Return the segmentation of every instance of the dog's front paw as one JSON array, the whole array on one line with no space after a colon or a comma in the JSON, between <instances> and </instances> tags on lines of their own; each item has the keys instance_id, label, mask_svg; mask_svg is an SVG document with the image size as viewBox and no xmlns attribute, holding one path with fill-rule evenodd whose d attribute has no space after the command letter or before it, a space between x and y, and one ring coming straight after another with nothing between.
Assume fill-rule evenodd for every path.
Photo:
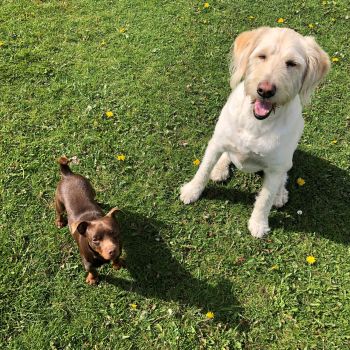
<instances>
[{"instance_id":1,"label":"dog's front paw","mask_svg":"<svg viewBox=\"0 0 350 350\"><path fill-rule=\"evenodd\" d=\"M99 279L98 276L91 274L93 273L88 273L88 275L86 279L86 283L88 283L90 285L97 285L99 283Z\"/></svg>"},{"instance_id":2,"label":"dog's front paw","mask_svg":"<svg viewBox=\"0 0 350 350\"><path fill-rule=\"evenodd\" d=\"M229 167L227 166L223 167L217 166L215 166L210 175L210 179L215 182L221 182L226 181L229 177Z\"/></svg>"},{"instance_id":3,"label":"dog's front paw","mask_svg":"<svg viewBox=\"0 0 350 350\"><path fill-rule=\"evenodd\" d=\"M124 258L120 258L118 259L114 261L113 261L112 265L115 270L118 270L124 267L124 268L126 267L126 263Z\"/></svg>"},{"instance_id":4,"label":"dog's front paw","mask_svg":"<svg viewBox=\"0 0 350 350\"><path fill-rule=\"evenodd\" d=\"M270 230L267 220L259 220L252 218L250 218L248 225L249 230L252 236L258 238L263 238Z\"/></svg>"},{"instance_id":5,"label":"dog's front paw","mask_svg":"<svg viewBox=\"0 0 350 350\"><path fill-rule=\"evenodd\" d=\"M273 205L278 208L280 208L284 206L288 201L288 191L284 188L278 193L277 193L276 197L275 197Z\"/></svg>"},{"instance_id":6,"label":"dog's front paw","mask_svg":"<svg viewBox=\"0 0 350 350\"><path fill-rule=\"evenodd\" d=\"M189 182L182 187L180 191L181 192L180 197L181 201L185 204L189 204L196 201L200 196L203 190L204 189L200 186L196 185L191 182Z\"/></svg>"}]
</instances>

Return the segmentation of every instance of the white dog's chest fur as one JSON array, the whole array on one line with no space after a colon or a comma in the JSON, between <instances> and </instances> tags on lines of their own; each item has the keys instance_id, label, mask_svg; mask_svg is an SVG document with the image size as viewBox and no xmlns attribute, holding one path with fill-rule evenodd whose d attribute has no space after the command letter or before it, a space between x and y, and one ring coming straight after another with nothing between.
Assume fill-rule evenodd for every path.
<instances>
[{"instance_id":1,"label":"white dog's chest fur","mask_svg":"<svg viewBox=\"0 0 350 350\"><path fill-rule=\"evenodd\" d=\"M239 169L246 172L255 172L266 168L276 153L276 151L281 145L281 138L277 135L270 134L268 138L264 135L258 136L253 134L244 128L232 129L232 134L230 138L230 142L225 147L233 164Z\"/></svg>"},{"instance_id":2,"label":"white dog's chest fur","mask_svg":"<svg viewBox=\"0 0 350 350\"><path fill-rule=\"evenodd\" d=\"M214 132L212 141L219 144L224 151L228 153L231 160L238 169L247 172L255 172L263 169L277 167L283 167L292 162L292 156L303 130L303 120L301 116L301 107L298 99L294 100L287 105L278 109L270 116L265 120L258 120L252 115L250 100L244 93L243 83L241 83L230 96L222 111Z\"/></svg>"}]
</instances>

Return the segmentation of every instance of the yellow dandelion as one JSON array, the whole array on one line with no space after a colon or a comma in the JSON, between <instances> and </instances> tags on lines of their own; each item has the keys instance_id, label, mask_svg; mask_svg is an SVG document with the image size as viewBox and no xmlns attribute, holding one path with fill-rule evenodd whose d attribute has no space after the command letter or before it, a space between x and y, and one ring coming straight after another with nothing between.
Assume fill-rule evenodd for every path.
<instances>
[{"instance_id":1,"label":"yellow dandelion","mask_svg":"<svg viewBox=\"0 0 350 350\"><path fill-rule=\"evenodd\" d=\"M206 317L209 319L213 319L215 315L214 314L214 313L210 311L206 313Z\"/></svg>"},{"instance_id":2,"label":"yellow dandelion","mask_svg":"<svg viewBox=\"0 0 350 350\"><path fill-rule=\"evenodd\" d=\"M339 58L337 57L332 57L331 61L334 63L339 62Z\"/></svg>"},{"instance_id":3,"label":"yellow dandelion","mask_svg":"<svg viewBox=\"0 0 350 350\"><path fill-rule=\"evenodd\" d=\"M315 24L312 23L308 24L308 27L311 29L315 28L314 27L314 25Z\"/></svg>"},{"instance_id":4,"label":"yellow dandelion","mask_svg":"<svg viewBox=\"0 0 350 350\"><path fill-rule=\"evenodd\" d=\"M119 154L118 156L117 154L117 160L120 161L124 161L126 158L127 157L123 154Z\"/></svg>"},{"instance_id":5,"label":"yellow dandelion","mask_svg":"<svg viewBox=\"0 0 350 350\"><path fill-rule=\"evenodd\" d=\"M316 260L317 259L313 256L307 256L306 261L307 263L311 265L315 264Z\"/></svg>"},{"instance_id":6,"label":"yellow dandelion","mask_svg":"<svg viewBox=\"0 0 350 350\"><path fill-rule=\"evenodd\" d=\"M299 186L304 186L305 184L305 180L303 178L299 177L296 181Z\"/></svg>"},{"instance_id":7,"label":"yellow dandelion","mask_svg":"<svg viewBox=\"0 0 350 350\"><path fill-rule=\"evenodd\" d=\"M100 47L106 46L106 41L104 40L103 39L100 43Z\"/></svg>"},{"instance_id":8,"label":"yellow dandelion","mask_svg":"<svg viewBox=\"0 0 350 350\"><path fill-rule=\"evenodd\" d=\"M256 18L253 16L248 16L248 19L252 20Z\"/></svg>"},{"instance_id":9,"label":"yellow dandelion","mask_svg":"<svg viewBox=\"0 0 350 350\"><path fill-rule=\"evenodd\" d=\"M285 21L285 19L283 18L278 18L277 21L277 23L284 23Z\"/></svg>"},{"instance_id":10,"label":"yellow dandelion","mask_svg":"<svg viewBox=\"0 0 350 350\"><path fill-rule=\"evenodd\" d=\"M136 310L137 308L137 304L133 303L131 304L130 305L131 309Z\"/></svg>"},{"instance_id":11,"label":"yellow dandelion","mask_svg":"<svg viewBox=\"0 0 350 350\"><path fill-rule=\"evenodd\" d=\"M337 144L338 141L335 139L331 141L331 144Z\"/></svg>"},{"instance_id":12,"label":"yellow dandelion","mask_svg":"<svg viewBox=\"0 0 350 350\"><path fill-rule=\"evenodd\" d=\"M195 159L193 162L193 163L195 166L199 166L200 162L200 160L199 159Z\"/></svg>"},{"instance_id":13,"label":"yellow dandelion","mask_svg":"<svg viewBox=\"0 0 350 350\"><path fill-rule=\"evenodd\" d=\"M124 27L120 27L119 29L119 33L125 33L126 32L126 28Z\"/></svg>"},{"instance_id":14,"label":"yellow dandelion","mask_svg":"<svg viewBox=\"0 0 350 350\"><path fill-rule=\"evenodd\" d=\"M208 8L210 7L209 3L207 1L205 4L204 2L203 8L207 9Z\"/></svg>"},{"instance_id":15,"label":"yellow dandelion","mask_svg":"<svg viewBox=\"0 0 350 350\"><path fill-rule=\"evenodd\" d=\"M0 48L2 45L3 47L5 43L2 41L0 41Z\"/></svg>"},{"instance_id":16,"label":"yellow dandelion","mask_svg":"<svg viewBox=\"0 0 350 350\"><path fill-rule=\"evenodd\" d=\"M106 117L110 118L114 116L114 113L112 111L108 111L106 112L105 113Z\"/></svg>"},{"instance_id":17,"label":"yellow dandelion","mask_svg":"<svg viewBox=\"0 0 350 350\"><path fill-rule=\"evenodd\" d=\"M278 270L279 268L279 266L277 265L272 265L271 268L271 270Z\"/></svg>"}]
</instances>

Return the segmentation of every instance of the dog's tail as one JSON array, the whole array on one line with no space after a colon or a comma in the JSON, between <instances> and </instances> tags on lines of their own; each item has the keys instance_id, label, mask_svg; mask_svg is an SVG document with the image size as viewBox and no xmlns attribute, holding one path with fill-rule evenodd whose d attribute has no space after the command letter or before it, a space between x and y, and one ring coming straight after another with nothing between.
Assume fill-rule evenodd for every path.
<instances>
[{"instance_id":1,"label":"dog's tail","mask_svg":"<svg viewBox=\"0 0 350 350\"><path fill-rule=\"evenodd\" d=\"M69 164L70 160L65 156L61 156L58 160L58 162L60 166L60 170L62 175L64 176L68 176L73 174L73 173L70 168L68 164Z\"/></svg>"}]
</instances>

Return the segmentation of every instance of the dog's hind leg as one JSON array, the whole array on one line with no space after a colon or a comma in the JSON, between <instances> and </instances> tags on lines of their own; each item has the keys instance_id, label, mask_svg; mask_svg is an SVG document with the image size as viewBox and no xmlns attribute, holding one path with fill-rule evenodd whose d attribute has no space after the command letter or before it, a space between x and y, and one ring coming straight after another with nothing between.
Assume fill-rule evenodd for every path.
<instances>
[{"instance_id":1,"label":"dog's hind leg","mask_svg":"<svg viewBox=\"0 0 350 350\"><path fill-rule=\"evenodd\" d=\"M221 156L211 172L210 177L211 180L215 182L221 182L227 180L229 176L229 166L231 162L231 161L227 152L226 152L221 155Z\"/></svg>"},{"instance_id":2,"label":"dog's hind leg","mask_svg":"<svg viewBox=\"0 0 350 350\"><path fill-rule=\"evenodd\" d=\"M180 199L186 204L192 203L198 199L203 191L209 179L210 174L214 166L217 162L222 153L222 151L212 139L209 143L202 161L198 170L196 174L192 180L181 188L181 192Z\"/></svg>"},{"instance_id":3,"label":"dog's hind leg","mask_svg":"<svg viewBox=\"0 0 350 350\"><path fill-rule=\"evenodd\" d=\"M64 205L59 198L59 197L56 193L55 202L55 206L56 218L55 223L58 228L61 228L67 225L67 221L64 216L65 209Z\"/></svg>"}]
</instances>

